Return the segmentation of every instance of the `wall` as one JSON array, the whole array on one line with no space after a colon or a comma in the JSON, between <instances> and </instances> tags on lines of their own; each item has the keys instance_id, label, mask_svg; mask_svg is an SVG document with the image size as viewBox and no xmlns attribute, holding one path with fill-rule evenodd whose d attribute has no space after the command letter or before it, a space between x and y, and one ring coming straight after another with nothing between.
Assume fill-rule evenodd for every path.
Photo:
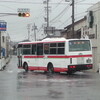
<instances>
[{"instance_id":1,"label":"wall","mask_svg":"<svg viewBox=\"0 0 100 100\"><path fill-rule=\"evenodd\" d=\"M93 57L94 67L94 71L97 71L100 63L100 2L97 3L89 8L88 11L89 14L89 11L93 11L93 16L94 20L93 23L93 27L91 28L89 28L89 35L91 39L93 47ZM89 27L89 22L87 19L87 24ZM88 18L88 13L87 16Z\"/></svg>"}]
</instances>

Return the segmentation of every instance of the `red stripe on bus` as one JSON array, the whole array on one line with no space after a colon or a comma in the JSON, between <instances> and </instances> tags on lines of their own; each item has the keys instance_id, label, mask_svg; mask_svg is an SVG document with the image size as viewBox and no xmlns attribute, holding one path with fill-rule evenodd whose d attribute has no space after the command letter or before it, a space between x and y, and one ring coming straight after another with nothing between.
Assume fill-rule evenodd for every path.
<instances>
[{"instance_id":1,"label":"red stripe on bus","mask_svg":"<svg viewBox=\"0 0 100 100\"><path fill-rule=\"evenodd\" d=\"M47 56L47 58L72 58L85 57L92 57L92 55L71 55L69 56ZM24 56L24 58L44 58L46 56Z\"/></svg>"},{"instance_id":2,"label":"red stripe on bus","mask_svg":"<svg viewBox=\"0 0 100 100\"><path fill-rule=\"evenodd\" d=\"M40 70L47 71L47 67L38 67L34 66L32 67L31 65L29 68L28 66L29 70ZM64 72L68 71L68 68L62 68L54 67L54 72Z\"/></svg>"},{"instance_id":3,"label":"red stripe on bus","mask_svg":"<svg viewBox=\"0 0 100 100\"><path fill-rule=\"evenodd\" d=\"M72 55L70 56L48 56L48 58L72 58L85 57L92 57L92 55Z\"/></svg>"},{"instance_id":4,"label":"red stripe on bus","mask_svg":"<svg viewBox=\"0 0 100 100\"><path fill-rule=\"evenodd\" d=\"M47 67L43 67L33 66L29 66L28 69L31 70L38 70L47 71ZM68 71L68 68L64 68L54 67L54 72L64 72ZM18 67L19 69L23 69L23 67Z\"/></svg>"},{"instance_id":5,"label":"red stripe on bus","mask_svg":"<svg viewBox=\"0 0 100 100\"><path fill-rule=\"evenodd\" d=\"M68 68L54 68L54 71L57 72L64 72L68 71Z\"/></svg>"},{"instance_id":6,"label":"red stripe on bus","mask_svg":"<svg viewBox=\"0 0 100 100\"><path fill-rule=\"evenodd\" d=\"M24 56L24 58L43 58L45 56Z\"/></svg>"}]
</instances>

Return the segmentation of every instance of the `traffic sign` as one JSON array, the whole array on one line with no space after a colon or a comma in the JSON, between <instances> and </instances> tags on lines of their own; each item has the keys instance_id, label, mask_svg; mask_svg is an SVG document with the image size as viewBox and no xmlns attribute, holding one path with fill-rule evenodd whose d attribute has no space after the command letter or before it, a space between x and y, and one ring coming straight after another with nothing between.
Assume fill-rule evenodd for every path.
<instances>
[{"instance_id":1,"label":"traffic sign","mask_svg":"<svg viewBox=\"0 0 100 100\"><path fill-rule=\"evenodd\" d=\"M7 23L4 21L0 21L0 31L6 31L7 27Z\"/></svg>"}]
</instances>

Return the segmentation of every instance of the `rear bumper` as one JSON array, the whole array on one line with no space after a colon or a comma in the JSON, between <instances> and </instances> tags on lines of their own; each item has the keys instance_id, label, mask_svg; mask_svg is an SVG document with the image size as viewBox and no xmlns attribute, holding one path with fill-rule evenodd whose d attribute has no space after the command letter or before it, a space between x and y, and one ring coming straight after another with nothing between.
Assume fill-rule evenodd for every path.
<instances>
[{"instance_id":1,"label":"rear bumper","mask_svg":"<svg viewBox=\"0 0 100 100\"><path fill-rule=\"evenodd\" d=\"M83 64L85 65L81 64L83 65L69 65L68 67L68 71L79 71L84 70L88 70L93 68L93 65L91 64Z\"/></svg>"}]
</instances>

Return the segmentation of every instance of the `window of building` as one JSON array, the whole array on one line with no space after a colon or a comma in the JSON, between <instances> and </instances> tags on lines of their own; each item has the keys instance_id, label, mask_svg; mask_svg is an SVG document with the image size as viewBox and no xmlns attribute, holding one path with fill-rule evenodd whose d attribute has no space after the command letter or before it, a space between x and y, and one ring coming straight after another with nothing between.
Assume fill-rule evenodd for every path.
<instances>
[{"instance_id":1,"label":"window of building","mask_svg":"<svg viewBox=\"0 0 100 100\"><path fill-rule=\"evenodd\" d=\"M2 37L2 41L4 44L5 40L5 37L3 35Z\"/></svg>"}]
</instances>

